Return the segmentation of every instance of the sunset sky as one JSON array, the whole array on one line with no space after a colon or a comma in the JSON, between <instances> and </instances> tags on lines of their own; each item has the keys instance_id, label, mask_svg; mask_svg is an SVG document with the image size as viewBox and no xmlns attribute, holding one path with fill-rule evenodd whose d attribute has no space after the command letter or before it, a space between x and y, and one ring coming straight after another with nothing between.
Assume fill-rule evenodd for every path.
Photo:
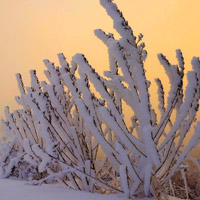
<instances>
[{"instance_id":1,"label":"sunset sky","mask_svg":"<svg viewBox=\"0 0 200 200\"><path fill-rule=\"evenodd\" d=\"M75 53L84 53L93 67L102 74L103 70L108 69L108 61L107 50L103 43L94 36L93 29L100 28L107 32L112 32L116 34L112 27L112 21L107 15L104 9L100 5L98 0L1 0L0 3L0 103L0 117L2 117L4 106L8 105L13 109L17 107L14 97L19 94L15 77L15 73L21 73L26 86L29 86L29 69L37 69L40 79L44 79L43 70L45 70L42 60L47 58L58 64L57 53L63 52L69 61ZM115 0L119 8L123 13L136 35L143 33L148 55L146 65L147 74L150 80L157 77L164 79L167 87L167 79L162 68L157 59L157 53L163 52L173 64L176 64L175 51L178 48L182 49L186 62L187 69L191 68L190 61L193 56L200 56L200 0ZM153 95L155 91L154 83L152 89Z\"/></svg>"}]
</instances>

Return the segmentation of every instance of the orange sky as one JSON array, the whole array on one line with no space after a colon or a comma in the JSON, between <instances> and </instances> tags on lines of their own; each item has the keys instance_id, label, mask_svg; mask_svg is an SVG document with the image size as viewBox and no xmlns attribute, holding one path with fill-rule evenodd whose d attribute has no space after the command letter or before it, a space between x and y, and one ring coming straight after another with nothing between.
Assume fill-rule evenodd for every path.
<instances>
[{"instance_id":1,"label":"orange sky","mask_svg":"<svg viewBox=\"0 0 200 200\"><path fill-rule=\"evenodd\" d=\"M16 108L14 97L19 94L15 78L15 74L19 72L23 75L26 85L29 86L29 69L37 69L40 78L44 78L43 71L45 68L42 62L46 57L57 64L58 62L56 54L63 51L69 62L75 53L84 53L92 65L101 73L104 69L108 69L107 54L106 47L93 35L93 30L97 28L101 28L107 32L114 32L112 26L112 22L104 10L100 5L98 0L0 0L0 25L1 29L0 34L0 117L2 117L4 106L9 105L12 109ZM190 61L193 56L200 56L200 0L115 0L127 20L132 27L136 35L142 32L146 43L146 47L148 51L148 56L146 64L147 74L151 80L156 77L160 77L166 79L164 72L157 59L157 53L162 52L171 60L173 64L176 64L175 53L175 49L181 48L185 57L188 68L190 70Z\"/></svg>"}]
</instances>

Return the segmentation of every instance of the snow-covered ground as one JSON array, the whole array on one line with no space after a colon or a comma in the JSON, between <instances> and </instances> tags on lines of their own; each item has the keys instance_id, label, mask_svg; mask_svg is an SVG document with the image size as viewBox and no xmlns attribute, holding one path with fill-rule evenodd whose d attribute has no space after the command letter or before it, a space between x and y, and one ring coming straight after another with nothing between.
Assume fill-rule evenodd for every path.
<instances>
[{"instance_id":1,"label":"snow-covered ground","mask_svg":"<svg viewBox=\"0 0 200 200\"><path fill-rule=\"evenodd\" d=\"M0 179L0 200L127 200L127 199L118 195L113 194L107 195L109 194L100 195L102 194L94 194L83 192L77 191L70 189L63 188L59 186L47 185L37 186L33 186L28 183L28 182L16 180L4 179ZM171 200L178 200L175 198L168 198ZM146 200L150 200L148 197Z\"/></svg>"},{"instance_id":2,"label":"snow-covered ground","mask_svg":"<svg viewBox=\"0 0 200 200\"><path fill-rule=\"evenodd\" d=\"M108 195L92 194L84 192L77 191L71 190L73 189L68 189L57 186L52 186L47 185L41 186L33 186L24 181L13 180L5 179L0 179L0 200L125 200L125 198L121 197L118 195Z\"/></svg>"}]
</instances>

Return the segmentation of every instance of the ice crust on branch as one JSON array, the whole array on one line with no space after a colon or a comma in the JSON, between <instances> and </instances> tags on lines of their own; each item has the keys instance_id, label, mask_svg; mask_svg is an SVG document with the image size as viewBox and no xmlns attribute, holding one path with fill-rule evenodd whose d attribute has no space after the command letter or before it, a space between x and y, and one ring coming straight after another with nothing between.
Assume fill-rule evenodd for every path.
<instances>
[{"instance_id":1,"label":"ice crust on branch","mask_svg":"<svg viewBox=\"0 0 200 200\"><path fill-rule=\"evenodd\" d=\"M163 82L159 78L155 79L158 89L158 105L156 109L152 108L149 89L151 85L145 74L145 60L147 56L145 45L142 41L143 35L134 36L133 31L113 1L109 0L100 0L101 5L105 8L107 13L113 20L113 25L121 37L117 40L112 33L107 34L101 28L94 31L95 35L108 47L109 68L102 77L97 73L83 54L74 55L70 64L66 60L65 56L61 53L57 55L61 66L57 67L48 60L43 60L46 67L45 74L49 81L39 81L35 70L30 70L31 80L31 86L25 88L20 74L16 75L21 96L15 98L17 102L23 108L10 112L8 107L5 108L5 119L1 121L4 128L4 137L0 144L0 176L4 178L14 176L23 179L32 179L35 184L56 181L68 187L89 192L99 192L103 193L114 192L123 193L126 198L152 196L158 198L162 193L166 193L165 188L166 183L172 186L171 178L180 168L191 149L199 144L200 132L200 126L198 121L190 142L184 146L183 142L188 133L192 131L199 106L200 90L200 58L194 57L192 61L193 70L187 72L188 84L184 90L183 85L183 80L185 73L184 59L181 50L176 50L177 65L172 65L163 54L159 54L158 58L169 79L170 87L168 94L165 93ZM129 117L132 124L128 124L125 118L125 108L127 104L131 111Z\"/></svg>"}]
</instances>

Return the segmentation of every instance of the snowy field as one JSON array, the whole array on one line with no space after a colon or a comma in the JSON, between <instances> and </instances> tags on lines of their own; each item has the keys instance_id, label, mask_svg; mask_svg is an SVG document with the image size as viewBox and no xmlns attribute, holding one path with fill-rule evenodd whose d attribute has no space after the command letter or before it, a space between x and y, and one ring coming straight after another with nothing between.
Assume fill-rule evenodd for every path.
<instances>
[{"instance_id":1,"label":"snowy field","mask_svg":"<svg viewBox=\"0 0 200 200\"><path fill-rule=\"evenodd\" d=\"M109 195L94 194L63 188L59 186L48 185L38 186L33 186L28 183L28 182L16 180L2 179L0 179L0 200L127 200L127 199L118 195L111 194ZM168 198L171 200L179 200L176 198ZM154 199L147 198L145 199L142 200L152 200Z\"/></svg>"},{"instance_id":2,"label":"snowy field","mask_svg":"<svg viewBox=\"0 0 200 200\"><path fill-rule=\"evenodd\" d=\"M43 186L33 186L24 181L13 180L5 179L0 179L0 200L125 200L125 198L121 197L118 195L108 195L92 194L84 192L77 191L60 187L58 186L52 186L47 185Z\"/></svg>"}]
</instances>

